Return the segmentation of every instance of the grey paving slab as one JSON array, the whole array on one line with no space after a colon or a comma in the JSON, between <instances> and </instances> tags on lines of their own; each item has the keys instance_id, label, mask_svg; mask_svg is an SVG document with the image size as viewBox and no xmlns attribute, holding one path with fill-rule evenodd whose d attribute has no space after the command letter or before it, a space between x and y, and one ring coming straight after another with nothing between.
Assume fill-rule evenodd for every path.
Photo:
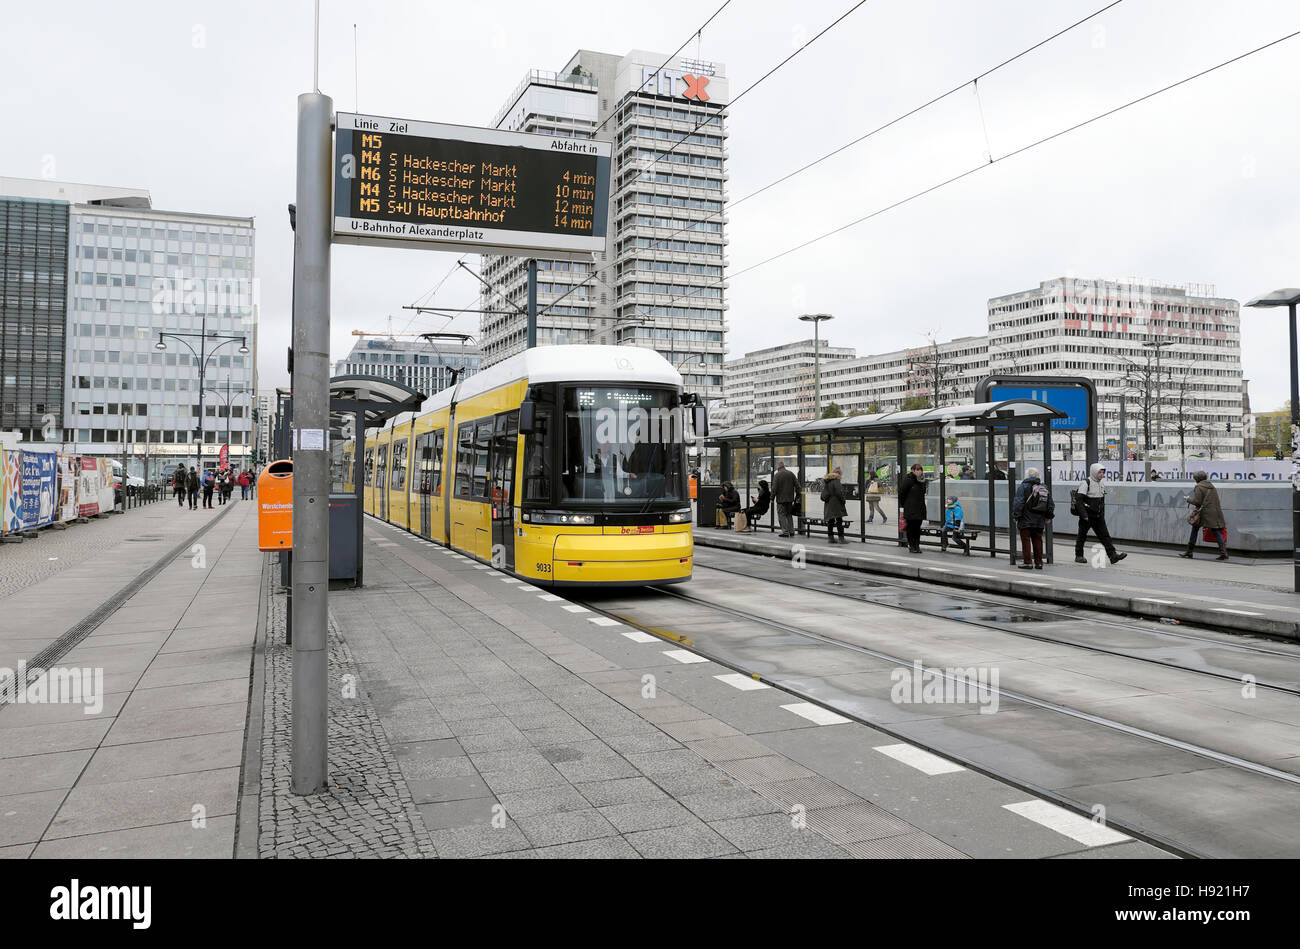
<instances>
[{"instance_id":1,"label":"grey paving slab","mask_svg":"<svg viewBox=\"0 0 1300 949\"><path fill-rule=\"evenodd\" d=\"M627 834L624 839L645 858L693 859L716 856L737 852L737 848L700 820L689 824Z\"/></svg>"},{"instance_id":2,"label":"grey paving slab","mask_svg":"<svg viewBox=\"0 0 1300 949\"><path fill-rule=\"evenodd\" d=\"M246 702L249 687L246 675L237 678L221 679L191 684L150 688L137 686L125 708L125 713L148 712L158 710L186 710L194 708Z\"/></svg>"},{"instance_id":3,"label":"grey paving slab","mask_svg":"<svg viewBox=\"0 0 1300 949\"><path fill-rule=\"evenodd\" d=\"M492 795L491 790L478 774L471 775L434 777L419 779L406 779L414 801L417 805L440 802L460 801L488 797Z\"/></svg>"},{"instance_id":4,"label":"grey paving slab","mask_svg":"<svg viewBox=\"0 0 1300 949\"><path fill-rule=\"evenodd\" d=\"M33 857L43 859L226 859L232 858L235 823L233 815L209 819L205 827L197 828L189 821L45 840L36 846Z\"/></svg>"},{"instance_id":5,"label":"grey paving slab","mask_svg":"<svg viewBox=\"0 0 1300 949\"><path fill-rule=\"evenodd\" d=\"M84 786L239 767L242 763L244 734L241 729L219 733L185 737L152 739L128 744L106 745L96 750L78 784Z\"/></svg>"},{"instance_id":6,"label":"grey paving slab","mask_svg":"<svg viewBox=\"0 0 1300 949\"><path fill-rule=\"evenodd\" d=\"M622 837L601 837L583 841L539 848L526 853L534 859L580 859L584 860L623 859L638 859L641 855Z\"/></svg>"},{"instance_id":7,"label":"grey paving slab","mask_svg":"<svg viewBox=\"0 0 1300 949\"><path fill-rule=\"evenodd\" d=\"M0 845L4 846L39 842L67 793L64 789L50 790L6 795L0 798Z\"/></svg>"},{"instance_id":8,"label":"grey paving slab","mask_svg":"<svg viewBox=\"0 0 1300 949\"><path fill-rule=\"evenodd\" d=\"M615 827L619 833L626 833L694 824L697 819L696 815L676 801L663 800L654 802L617 804L599 808L599 813Z\"/></svg>"},{"instance_id":9,"label":"grey paving slab","mask_svg":"<svg viewBox=\"0 0 1300 949\"><path fill-rule=\"evenodd\" d=\"M108 691L109 683L107 677L103 681L103 691L96 687L93 695L83 695L80 702L28 704L8 704L0 714L0 736L4 735L8 729L69 722L84 722L114 718L126 700L126 694Z\"/></svg>"},{"instance_id":10,"label":"grey paving slab","mask_svg":"<svg viewBox=\"0 0 1300 949\"><path fill-rule=\"evenodd\" d=\"M0 796L72 787L95 751L88 748L78 750L0 759Z\"/></svg>"},{"instance_id":11,"label":"grey paving slab","mask_svg":"<svg viewBox=\"0 0 1300 949\"><path fill-rule=\"evenodd\" d=\"M612 779L592 782L578 782L574 786L590 804L598 807L617 804L658 802L668 800L669 796L663 788L644 777L638 777Z\"/></svg>"},{"instance_id":12,"label":"grey paving slab","mask_svg":"<svg viewBox=\"0 0 1300 949\"><path fill-rule=\"evenodd\" d=\"M24 844L5 846L0 846L0 859L27 859L32 853L36 844L28 843Z\"/></svg>"},{"instance_id":13,"label":"grey paving slab","mask_svg":"<svg viewBox=\"0 0 1300 949\"><path fill-rule=\"evenodd\" d=\"M425 827L431 830L464 827L475 825L490 826L496 813L494 809L499 802L492 795L474 798L422 804L417 804L417 808L423 820Z\"/></svg>"},{"instance_id":14,"label":"grey paving slab","mask_svg":"<svg viewBox=\"0 0 1300 949\"><path fill-rule=\"evenodd\" d=\"M46 835L46 839L81 836L93 833L193 820L195 816L194 808L201 805L207 819L234 814L239 775L238 767L182 774L158 776L119 782L78 786L68 793Z\"/></svg>"},{"instance_id":15,"label":"grey paving slab","mask_svg":"<svg viewBox=\"0 0 1300 949\"><path fill-rule=\"evenodd\" d=\"M18 727L5 730L0 745L0 759L83 749L92 749L98 747L113 721L101 718L82 721L71 721ZM0 709L0 716L6 713Z\"/></svg>"},{"instance_id":16,"label":"grey paving slab","mask_svg":"<svg viewBox=\"0 0 1300 949\"><path fill-rule=\"evenodd\" d=\"M531 846L530 841L516 825L508 824L502 828L489 825L475 825L431 830L429 834L438 856L444 858L462 858L504 854L514 851L528 850Z\"/></svg>"},{"instance_id":17,"label":"grey paving slab","mask_svg":"<svg viewBox=\"0 0 1300 949\"><path fill-rule=\"evenodd\" d=\"M543 847L617 835L619 830L595 808L588 808L540 814L517 818L516 823L535 847Z\"/></svg>"},{"instance_id":18,"label":"grey paving slab","mask_svg":"<svg viewBox=\"0 0 1300 949\"><path fill-rule=\"evenodd\" d=\"M240 701L185 709L183 715L172 709L132 711L129 701L127 707L115 721L104 740L105 746L197 735L215 735L244 729L247 710L246 702Z\"/></svg>"}]
</instances>

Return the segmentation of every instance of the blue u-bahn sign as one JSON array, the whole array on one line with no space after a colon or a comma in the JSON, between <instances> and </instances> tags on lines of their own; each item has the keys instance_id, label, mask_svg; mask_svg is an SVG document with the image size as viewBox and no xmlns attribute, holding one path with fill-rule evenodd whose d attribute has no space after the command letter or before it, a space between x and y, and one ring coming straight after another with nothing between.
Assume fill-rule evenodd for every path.
<instances>
[{"instance_id":1,"label":"blue u-bahn sign","mask_svg":"<svg viewBox=\"0 0 1300 949\"><path fill-rule=\"evenodd\" d=\"M1053 419L1050 427L1055 431L1080 431L1089 429L1090 393L1082 387L1012 386L995 385L989 391L987 399L996 402L1013 399L1030 399L1045 403L1068 414L1066 418Z\"/></svg>"}]
</instances>

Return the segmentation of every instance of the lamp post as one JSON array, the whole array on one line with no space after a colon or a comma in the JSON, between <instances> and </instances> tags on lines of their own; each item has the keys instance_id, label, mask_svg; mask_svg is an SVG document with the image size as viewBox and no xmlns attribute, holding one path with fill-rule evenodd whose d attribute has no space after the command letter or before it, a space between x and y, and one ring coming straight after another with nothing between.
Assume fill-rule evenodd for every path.
<instances>
[{"instance_id":1,"label":"lamp post","mask_svg":"<svg viewBox=\"0 0 1300 949\"><path fill-rule=\"evenodd\" d=\"M231 425L233 397L240 395L250 395L250 406L255 400L251 390L245 389L231 390L230 385L231 381L229 375L225 382L224 392L220 389L210 390L214 395L222 396L224 405L227 410L226 417L227 421L225 445L230 446L231 436ZM245 468L249 467L247 458L245 458Z\"/></svg>"},{"instance_id":2,"label":"lamp post","mask_svg":"<svg viewBox=\"0 0 1300 949\"><path fill-rule=\"evenodd\" d=\"M1160 434L1160 412L1162 392L1161 381L1161 352L1166 348L1175 344L1173 340L1165 339L1154 339L1142 343L1142 348L1155 350L1155 373L1154 377L1156 390L1153 402L1150 392L1151 376L1149 365L1146 375L1147 391L1144 396L1146 407L1144 414L1144 479L1150 481L1151 463L1150 407L1154 404L1157 412L1157 433Z\"/></svg>"},{"instance_id":3,"label":"lamp post","mask_svg":"<svg viewBox=\"0 0 1300 949\"><path fill-rule=\"evenodd\" d=\"M814 323L814 363L815 385L815 401L813 419L820 418L820 352L819 329L820 322L835 318L830 314L805 314L797 317L801 321Z\"/></svg>"},{"instance_id":4,"label":"lamp post","mask_svg":"<svg viewBox=\"0 0 1300 949\"><path fill-rule=\"evenodd\" d=\"M160 332L158 341L155 345L154 349L162 353L167 349L165 338L169 337L177 339L184 344L198 362L199 368L199 427L195 430L196 438L196 464L201 476L204 426L206 360L220 348L228 343L237 341L241 344L238 349L239 354L244 355L249 353L245 336L210 334L206 331L206 312L203 317L202 330L199 334L189 333ZM185 338L200 338L200 350L196 353L193 347ZM209 353L208 340L220 340Z\"/></svg>"},{"instance_id":5,"label":"lamp post","mask_svg":"<svg viewBox=\"0 0 1300 949\"><path fill-rule=\"evenodd\" d=\"M1300 366L1297 361L1297 306L1300 302L1300 288L1284 288L1246 302L1248 307L1264 308L1286 306L1289 310L1290 412L1290 446L1292 465L1291 477L1292 489L1293 564L1293 590L1300 593Z\"/></svg>"}]
</instances>

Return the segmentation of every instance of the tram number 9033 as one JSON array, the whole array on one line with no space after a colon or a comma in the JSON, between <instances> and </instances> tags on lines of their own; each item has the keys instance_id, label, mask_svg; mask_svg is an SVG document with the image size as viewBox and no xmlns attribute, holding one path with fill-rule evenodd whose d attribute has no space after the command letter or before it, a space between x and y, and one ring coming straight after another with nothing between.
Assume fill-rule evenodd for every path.
<instances>
[{"instance_id":1,"label":"tram number 9033","mask_svg":"<svg viewBox=\"0 0 1300 949\"><path fill-rule=\"evenodd\" d=\"M552 564L538 562L536 565L537 572L542 573L552 573Z\"/></svg>"}]
</instances>

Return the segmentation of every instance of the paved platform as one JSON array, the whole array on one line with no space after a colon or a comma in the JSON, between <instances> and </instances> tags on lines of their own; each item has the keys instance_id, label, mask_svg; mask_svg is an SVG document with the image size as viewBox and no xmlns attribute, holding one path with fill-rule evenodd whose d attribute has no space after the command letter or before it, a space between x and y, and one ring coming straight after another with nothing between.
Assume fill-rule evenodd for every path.
<instances>
[{"instance_id":1,"label":"paved platform","mask_svg":"<svg viewBox=\"0 0 1300 949\"><path fill-rule=\"evenodd\" d=\"M94 702L17 703L0 706L0 857L228 857L233 854L251 661L263 556L255 550L255 506L237 503L210 511L181 512L161 504L135 510L108 523L72 527L58 540L71 543L75 531L113 530L118 540L78 564L32 583L0 600L0 615L5 615L2 666L50 654L49 668L91 671L83 686L100 676ZM150 579L81 639L61 650L60 639L134 583L142 572ZM0 551L0 559L46 554L50 547L33 542ZM192 535L202 527L209 528L192 544Z\"/></svg>"},{"instance_id":2,"label":"paved platform","mask_svg":"<svg viewBox=\"0 0 1300 949\"><path fill-rule=\"evenodd\" d=\"M875 574L930 582L934 584L1113 611L1129 616L1156 619L1164 618L1237 631L1300 639L1300 594L1290 592L1294 568L1289 561L1215 561L1206 554L1189 561L1170 553L1125 549L1127 559L1112 565L1103 556L1090 558L1089 564L1074 564L1073 539L1056 544L1057 560L1040 571L1021 571L1003 555L992 557L976 548L968 557L953 545L946 551L927 546L917 556L896 545L897 532L891 516L888 534L862 542L852 539L844 546L829 544L824 531L788 539L762 529L748 534L698 525L694 532L696 544L790 559L798 554L810 563L849 568Z\"/></svg>"}]
</instances>

